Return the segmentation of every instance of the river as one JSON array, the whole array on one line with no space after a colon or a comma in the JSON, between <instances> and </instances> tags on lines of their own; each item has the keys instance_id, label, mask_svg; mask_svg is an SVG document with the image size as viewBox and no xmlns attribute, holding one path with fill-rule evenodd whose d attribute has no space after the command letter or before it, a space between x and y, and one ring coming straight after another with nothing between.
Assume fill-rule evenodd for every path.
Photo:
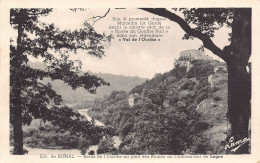
<instances>
[{"instance_id":1,"label":"river","mask_svg":"<svg viewBox=\"0 0 260 163\"><path fill-rule=\"evenodd\" d=\"M89 113L87 113L90 108L86 109L81 109L77 111L82 115L83 115L88 119L86 120L90 121L93 119L87 114ZM121 142L121 140L119 136L113 136L112 138L114 142L114 147L117 148L118 148ZM95 119L94 121L97 126L105 126L103 122L102 124L102 122ZM91 146L89 150L89 151L92 150L96 151L97 147L97 145L93 146Z\"/></svg>"},{"instance_id":2,"label":"river","mask_svg":"<svg viewBox=\"0 0 260 163\"><path fill-rule=\"evenodd\" d=\"M28 150L30 155L49 154L69 154L80 155L80 150L78 149L50 149L36 148L32 148L25 145L24 144L25 149L27 149ZM87 120L91 121L92 119L87 113L90 108L86 109L79 109L78 112L82 115L84 115L87 119ZM119 136L113 136L112 138L114 141L114 147L117 148L118 148L121 142L121 140ZM87 155L88 153L88 152L92 150L96 153L98 146L99 145L93 145L95 146L91 146L86 153ZM106 126L102 122L95 119L95 124L99 126Z\"/></svg>"}]
</instances>

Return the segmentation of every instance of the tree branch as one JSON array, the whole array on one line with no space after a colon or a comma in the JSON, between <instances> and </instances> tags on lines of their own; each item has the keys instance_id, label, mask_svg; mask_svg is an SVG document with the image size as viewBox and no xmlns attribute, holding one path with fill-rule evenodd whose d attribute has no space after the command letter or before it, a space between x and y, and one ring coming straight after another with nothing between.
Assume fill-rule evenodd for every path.
<instances>
[{"instance_id":1,"label":"tree branch","mask_svg":"<svg viewBox=\"0 0 260 163\"><path fill-rule=\"evenodd\" d=\"M41 15L48 14L54 9L44 9L40 12L36 13L30 13L28 12L28 15L31 16L36 16ZM27 10L29 11L31 10Z\"/></svg>"},{"instance_id":2,"label":"tree branch","mask_svg":"<svg viewBox=\"0 0 260 163\"><path fill-rule=\"evenodd\" d=\"M157 9L151 8L140 8L143 10L166 18L179 24L182 29L190 36L196 37L202 41L205 48L209 49L211 51L216 55L224 60L226 60L226 57L221 49L214 44L210 37L205 34L201 33L201 32L191 28L182 18L175 14L165 9L161 8L155 8Z\"/></svg>"},{"instance_id":3,"label":"tree branch","mask_svg":"<svg viewBox=\"0 0 260 163\"><path fill-rule=\"evenodd\" d=\"M102 16L94 16L88 20L87 21L91 20L92 18L94 21L92 25L93 27L95 23L101 19L105 17L106 17L106 16L110 11L110 7L107 12ZM98 19L96 20L93 19Z\"/></svg>"},{"instance_id":4,"label":"tree branch","mask_svg":"<svg viewBox=\"0 0 260 163\"><path fill-rule=\"evenodd\" d=\"M27 15L32 16L36 16L44 14L48 14L49 12L50 11L46 11L44 12L34 13L30 13Z\"/></svg>"}]
</instances>

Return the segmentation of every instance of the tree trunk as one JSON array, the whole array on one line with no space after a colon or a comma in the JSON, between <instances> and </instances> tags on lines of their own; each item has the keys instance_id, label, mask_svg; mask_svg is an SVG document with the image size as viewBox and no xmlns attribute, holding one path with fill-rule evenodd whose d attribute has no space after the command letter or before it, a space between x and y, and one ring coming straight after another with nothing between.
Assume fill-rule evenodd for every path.
<instances>
[{"instance_id":1,"label":"tree trunk","mask_svg":"<svg viewBox=\"0 0 260 163\"><path fill-rule=\"evenodd\" d=\"M249 134L248 128L250 115L250 111L251 105L250 106L251 92L251 84L250 77L246 70L246 66L244 65L238 65L234 66L233 64L228 64L228 73L229 71L228 80L228 116L230 123L230 130L228 134L228 141L229 141L231 137L234 137L234 143L237 141L242 140L245 138L249 138ZM243 145L234 152L240 154L246 153L249 153L249 147L248 143L246 143Z\"/></svg>"},{"instance_id":2,"label":"tree trunk","mask_svg":"<svg viewBox=\"0 0 260 163\"><path fill-rule=\"evenodd\" d=\"M13 103L14 101L14 106L13 125L14 143L14 149L13 154L22 155L23 153L23 139L22 122L22 112L20 96L21 91L18 89L15 93Z\"/></svg>"},{"instance_id":3,"label":"tree trunk","mask_svg":"<svg viewBox=\"0 0 260 163\"><path fill-rule=\"evenodd\" d=\"M235 8L234 16L232 26L232 32L231 43L229 47L224 53L226 54L227 58L226 60L228 69L228 116L230 123L230 131L228 134L228 142L230 137L234 137L234 143L245 138L249 139L249 133L248 129L249 124L249 120L251 113L251 78L250 74L246 71L246 66L248 66L248 61L251 55L251 8ZM249 144L248 142L236 149L235 153L242 154L249 153Z\"/></svg>"},{"instance_id":4,"label":"tree trunk","mask_svg":"<svg viewBox=\"0 0 260 163\"><path fill-rule=\"evenodd\" d=\"M23 153L23 140L22 121L22 114L21 95L21 82L22 84L21 76L21 72L20 74L22 61L21 57L22 55L21 49L21 45L23 29L21 22L19 25L18 23L18 30L17 45L17 49L16 54L12 62L14 62L14 70L12 74L11 73L11 77L14 82L12 90L13 90L13 98L11 102L13 104L11 109L13 109L13 125L14 143L14 147L13 154L20 155L24 154Z\"/></svg>"},{"instance_id":5,"label":"tree trunk","mask_svg":"<svg viewBox=\"0 0 260 163\"><path fill-rule=\"evenodd\" d=\"M233 143L235 143L240 140L249 139L249 133L248 129L249 124L249 120L251 113L251 78L249 73L247 72L246 67L248 65L248 61L251 55L251 8L234 8L234 16L232 24L232 33L231 42L230 46L225 47L223 51L225 55L225 60L227 64L228 70L228 117L230 124L230 130L227 136L227 140L230 144L230 138L233 137L234 138ZM238 147L240 143L236 144L233 148L239 147L234 153L238 154L244 154L249 153L249 144L248 142ZM233 153L229 149L228 153Z\"/></svg>"}]
</instances>

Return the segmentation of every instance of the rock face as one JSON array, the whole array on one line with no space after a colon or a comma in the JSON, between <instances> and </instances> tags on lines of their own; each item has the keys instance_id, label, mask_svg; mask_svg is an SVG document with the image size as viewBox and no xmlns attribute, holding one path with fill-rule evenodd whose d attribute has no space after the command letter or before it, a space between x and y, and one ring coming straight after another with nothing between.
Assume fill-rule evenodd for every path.
<instances>
[{"instance_id":1,"label":"rock face","mask_svg":"<svg viewBox=\"0 0 260 163\"><path fill-rule=\"evenodd\" d=\"M195 59L200 60L213 60L213 58L208 56L209 55L205 55L207 54L198 50L190 49L191 50L186 50L181 52L180 55L180 57L187 58L189 58L193 60Z\"/></svg>"},{"instance_id":2,"label":"rock face","mask_svg":"<svg viewBox=\"0 0 260 163\"><path fill-rule=\"evenodd\" d=\"M130 107L133 107L135 104L136 98L140 96L136 93L133 94L131 94L128 98L128 103Z\"/></svg>"},{"instance_id":3,"label":"rock face","mask_svg":"<svg viewBox=\"0 0 260 163\"><path fill-rule=\"evenodd\" d=\"M228 75L226 66L216 66L214 69L214 74L213 74L208 77L208 81L211 86L212 89L213 87L218 85L222 83L227 83L227 81Z\"/></svg>"},{"instance_id":4,"label":"rock face","mask_svg":"<svg viewBox=\"0 0 260 163\"><path fill-rule=\"evenodd\" d=\"M227 67L225 66L217 66L214 68L214 72L217 73L227 73Z\"/></svg>"},{"instance_id":5,"label":"rock face","mask_svg":"<svg viewBox=\"0 0 260 163\"><path fill-rule=\"evenodd\" d=\"M215 73L211 75L208 77L208 81L211 86L213 93L211 97L207 98L198 104L196 110L200 113L202 117L202 121L203 121L211 125L204 133L210 142L209 143L213 146L218 146L221 148L217 148L212 151L214 153L224 153L225 151L224 146L226 145L220 145L225 142L228 129L228 126L226 122L228 121L226 115L228 107L228 94L227 90L228 90L227 84L228 76L226 69L226 66L216 66L214 70Z\"/></svg>"},{"instance_id":6,"label":"rock face","mask_svg":"<svg viewBox=\"0 0 260 163\"><path fill-rule=\"evenodd\" d=\"M133 94L131 94L128 99L128 103L130 107L133 107L134 106L134 102L135 98Z\"/></svg>"},{"instance_id":7,"label":"rock face","mask_svg":"<svg viewBox=\"0 0 260 163\"><path fill-rule=\"evenodd\" d=\"M192 66L191 61L196 60L213 60L213 58L207 55L203 52L197 50L191 49L192 50L187 50L183 51L180 53L180 57L177 59L175 59L174 63L174 67L176 67L176 65L181 66L187 67L187 71L189 71L190 70Z\"/></svg>"}]
</instances>

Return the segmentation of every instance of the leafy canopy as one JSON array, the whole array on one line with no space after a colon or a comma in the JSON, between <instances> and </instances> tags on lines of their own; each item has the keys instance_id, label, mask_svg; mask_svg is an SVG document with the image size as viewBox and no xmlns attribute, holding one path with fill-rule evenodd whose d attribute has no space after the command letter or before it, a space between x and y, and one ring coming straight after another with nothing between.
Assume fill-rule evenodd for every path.
<instances>
[{"instance_id":1,"label":"leafy canopy","mask_svg":"<svg viewBox=\"0 0 260 163\"><path fill-rule=\"evenodd\" d=\"M104 54L105 47L109 46L112 37L109 35L97 33L91 26L86 23L82 29L72 31L70 30L61 30L53 25L40 22L38 18L41 16L48 16L52 11L52 9L27 9L19 8L19 9L10 9L10 21L13 28L18 33L16 42L13 37L11 38L10 51L10 83L11 89L10 93L11 115L11 124L14 119L12 118L17 107L22 107L23 124L30 124L32 118L43 118L45 121L51 118L46 114L49 108L53 106L57 108L61 105L62 99L51 87L50 83L44 84L40 81L44 78L50 78L53 80L62 80L74 89L79 87L83 87L91 93L95 93L98 86L110 84L96 76L81 72L82 63L78 60L71 60L69 54L73 54L76 55L79 50L84 50L88 54L101 59ZM42 58L46 68L43 70L31 68L29 64L29 58ZM20 97L16 97L17 90L21 92ZM17 103L20 99L20 105Z\"/></svg>"}]
</instances>

